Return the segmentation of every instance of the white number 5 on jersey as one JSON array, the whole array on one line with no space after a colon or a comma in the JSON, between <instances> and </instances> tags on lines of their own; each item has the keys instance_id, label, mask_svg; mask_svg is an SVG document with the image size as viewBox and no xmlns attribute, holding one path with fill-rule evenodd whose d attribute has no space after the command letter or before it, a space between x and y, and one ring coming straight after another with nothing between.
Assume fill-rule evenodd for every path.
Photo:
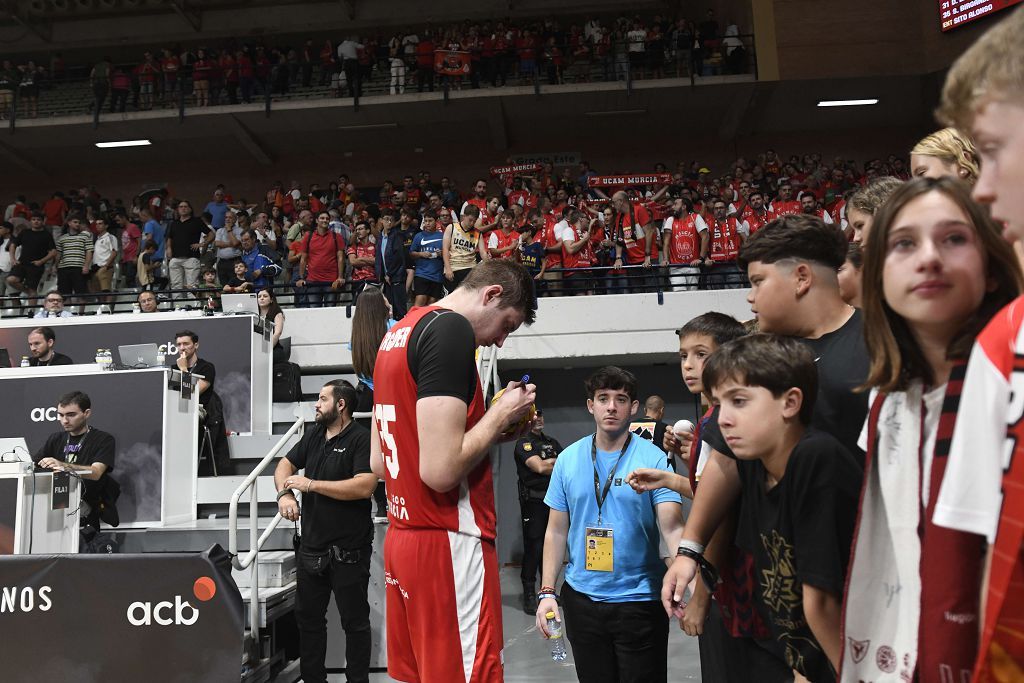
<instances>
[{"instance_id":1,"label":"white number 5 on jersey","mask_svg":"<svg viewBox=\"0 0 1024 683\"><path fill-rule=\"evenodd\" d=\"M396 442L394 436L390 430L390 425L396 421L396 409L394 405L386 404L377 404L374 408L375 417L377 424L378 433L382 441L384 462L392 479L397 479L400 470Z\"/></svg>"}]
</instances>

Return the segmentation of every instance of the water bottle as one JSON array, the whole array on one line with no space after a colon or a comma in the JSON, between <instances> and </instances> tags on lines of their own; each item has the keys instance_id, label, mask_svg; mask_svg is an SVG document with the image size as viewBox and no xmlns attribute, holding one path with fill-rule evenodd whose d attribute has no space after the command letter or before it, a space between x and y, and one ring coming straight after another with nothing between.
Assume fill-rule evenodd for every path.
<instances>
[{"instance_id":1,"label":"water bottle","mask_svg":"<svg viewBox=\"0 0 1024 683\"><path fill-rule=\"evenodd\" d=\"M547 627L548 637L551 643L551 656L554 661L561 661L565 660L567 656L562 631L562 624L555 619L555 613L549 610L545 615L547 622Z\"/></svg>"},{"instance_id":2,"label":"water bottle","mask_svg":"<svg viewBox=\"0 0 1024 683\"><path fill-rule=\"evenodd\" d=\"M96 365L103 369L103 362L104 364L103 355L103 349L96 349L95 360Z\"/></svg>"},{"instance_id":3,"label":"water bottle","mask_svg":"<svg viewBox=\"0 0 1024 683\"><path fill-rule=\"evenodd\" d=\"M23 368L30 367L30 363L29 358L28 356L22 356L20 364L20 368L21 366Z\"/></svg>"},{"instance_id":4,"label":"water bottle","mask_svg":"<svg viewBox=\"0 0 1024 683\"><path fill-rule=\"evenodd\" d=\"M132 313L135 314L140 314L141 310L140 306L137 302L132 304Z\"/></svg>"},{"instance_id":5,"label":"water bottle","mask_svg":"<svg viewBox=\"0 0 1024 683\"><path fill-rule=\"evenodd\" d=\"M112 351L109 349L105 349L103 354L104 370L110 371L113 370L113 362Z\"/></svg>"},{"instance_id":6,"label":"water bottle","mask_svg":"<svg viewBox=\"0 0 1024 683\"><path fill-rule=\"evenodd\" d=\"M165 364L167 348L167 344L163 344L158 347L157 362L158 367L163 367Z\"/></svg>"}]
</instances>

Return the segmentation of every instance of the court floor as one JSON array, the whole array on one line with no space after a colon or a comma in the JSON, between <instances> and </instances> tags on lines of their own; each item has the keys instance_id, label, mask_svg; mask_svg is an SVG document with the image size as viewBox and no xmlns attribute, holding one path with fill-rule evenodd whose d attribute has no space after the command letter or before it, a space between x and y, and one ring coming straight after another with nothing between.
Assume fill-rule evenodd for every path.
<instances>
[{"instance_id":1,"label":"court floor","mask_svg":"<svg viewBox=\"0 0 1024 683\"><path fill-rule=\"evenodd\" d=\"M510 683L526 683L569 682L576 680L571 650L568 658L562 662L551 661L549 645L537 634L533 617L523 613L519 606L521 587L518 567L501 568L502 598L505 641L504 657L505 665L505 682ZM668 656L670 681L699 681L701 677L697 641L685 635L674 620L670 632ZM385 674L371 674L370 679L373 683L390 683L394 680ZM342 683L346 680L343 674L329 676L330 683Z\"/></svg>"}]
</instances>

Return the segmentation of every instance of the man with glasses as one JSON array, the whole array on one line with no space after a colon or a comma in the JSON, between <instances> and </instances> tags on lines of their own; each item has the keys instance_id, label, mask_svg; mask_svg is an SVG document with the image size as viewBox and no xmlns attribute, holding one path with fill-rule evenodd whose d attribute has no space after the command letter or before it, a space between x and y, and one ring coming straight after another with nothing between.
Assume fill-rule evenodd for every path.
<instances>
[{"instance_id":1,"label":"man with glasses","mask_svg":"<svg viewBox=\"0 0 1024 683\"><path fill-rule=\"evenodd\" d=\"M712 218L707 221L709 239L703 242L702 257L706 266L711 266L713 270L707 275L708 289L741 288L744 284L744 278L736 262L740 247L749 233L749 225L733 216L726 216L726 204L723 199L717 198L712 201Z\"/></svg>"},{"instance_id":2,"label":"man with glasses","mask_svg":"<svg viewBox=\"0 0 1024 683\"><path fill-rule=\"evenodd\" d=\"M191 289L198 285L200 270L200 257L208 242L213 239L214 233L202 220L194 216L192 206L188 201L182 200L177 204L177 219L170 222L167 229L165 244L166 253L170 254L169 265L170 286L172 290Z\"/></svg>"},{"instance_id":3,"label":"man with glasses","mask_svg":"<svg viewBox=\"0 0 1024 683\"><path fill-rule=\"evenodd\" d=\"M52 291L45 296L43 308L38 311L33 317L37 319L43 318L60 317L62 318L73 317L72 313L64 309L64 299L60 292Z\"/></svg>"}]
</instances>

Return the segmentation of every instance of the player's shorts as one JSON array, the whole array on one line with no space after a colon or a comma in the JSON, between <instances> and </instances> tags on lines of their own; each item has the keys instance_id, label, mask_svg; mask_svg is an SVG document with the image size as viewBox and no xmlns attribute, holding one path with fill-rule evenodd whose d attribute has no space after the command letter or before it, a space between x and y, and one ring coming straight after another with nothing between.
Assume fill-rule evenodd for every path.
<instances>
[{"instance_id":1,"label":"player's shorts","mask_svg":"<svg viewBox=\"0 0 1024 683\"><path fill-rule=\"evenodd\" d=\"M386 592L386 625L388 672L391 677L404 683L466 682L477 683L499 682L503 680L502 646L503 642L500 588L495 544L468 535L440 530L403 530L390 527L385 538L384 557Z\"/></svg>"}]
</instances>

